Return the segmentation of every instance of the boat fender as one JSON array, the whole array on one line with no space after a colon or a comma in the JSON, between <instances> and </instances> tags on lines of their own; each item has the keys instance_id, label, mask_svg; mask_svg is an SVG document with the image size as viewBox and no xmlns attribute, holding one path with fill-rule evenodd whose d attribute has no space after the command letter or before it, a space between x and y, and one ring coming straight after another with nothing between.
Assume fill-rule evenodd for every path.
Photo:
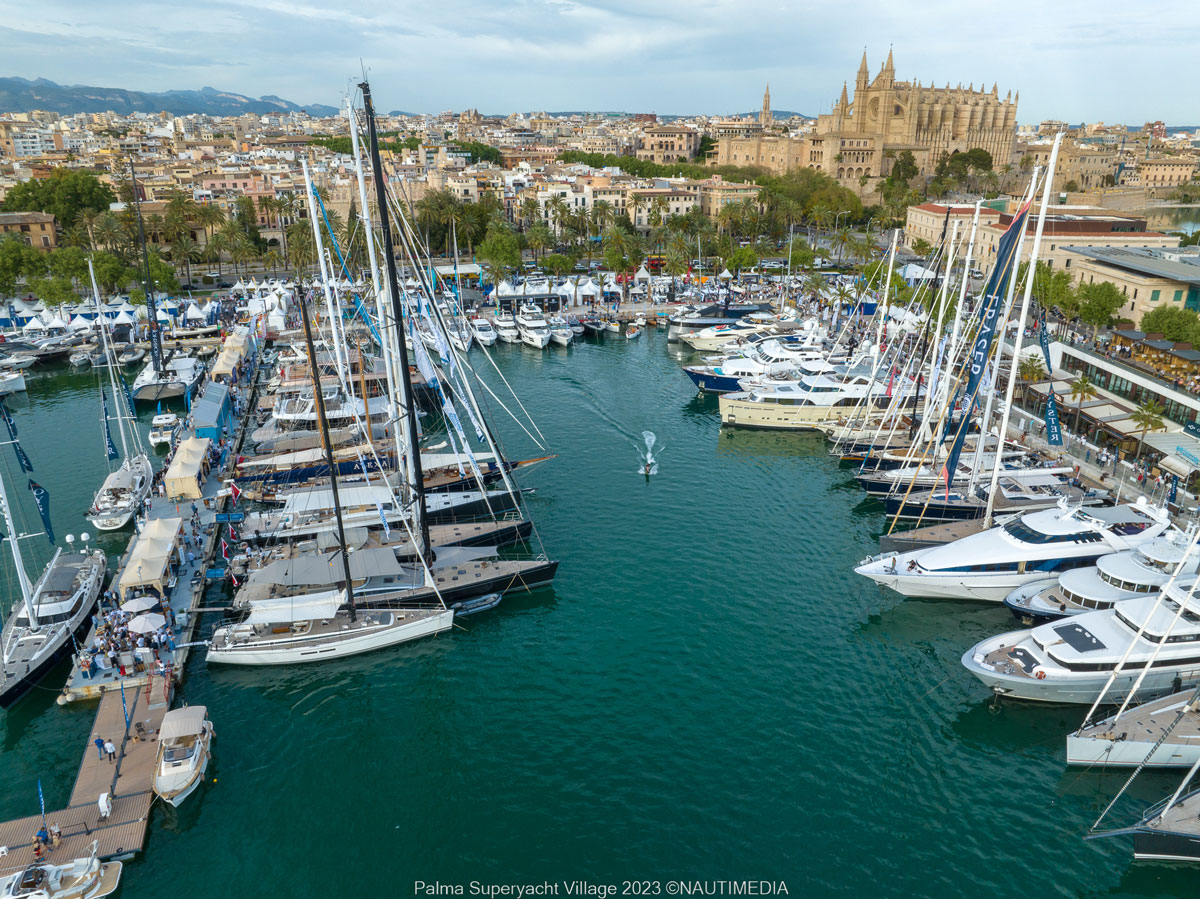
<instances>
[{"instance_id":1,"label":"boat fender","mask_svg":"<svg viewBox=\"0 0 1200 899\"><path fill-rule=\"evenodd\" d=\"M1044 680L1046 677L1046 672L1043 670L1038 670L1034 676L1039 680Z\"/></svg>"}]
</instances>

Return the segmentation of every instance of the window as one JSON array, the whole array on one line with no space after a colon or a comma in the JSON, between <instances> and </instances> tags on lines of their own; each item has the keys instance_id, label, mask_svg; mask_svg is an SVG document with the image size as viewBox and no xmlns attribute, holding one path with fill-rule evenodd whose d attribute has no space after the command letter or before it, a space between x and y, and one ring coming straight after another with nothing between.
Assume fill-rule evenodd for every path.
<instances>
[{"instance_id":1,"label":"window","mask_svg":"<svg viewBox=\"0 0 1200 899\"><path fill-rule=\"evenodd\" d=\"M1174 291L1173 302L1180 302L1182 299L1183 293L1182 289Z\"/></svg>"},{"instance_id":2,"label":"window","mask_svg":"<svg viewBox=\"0 0 1200 899\"><path fill-rule=\"evenodd\" d=\"M1152 290L1150 298L1150 302L1157 302L1160 298L1160 290Z\"/></svg>"}]
</instances>

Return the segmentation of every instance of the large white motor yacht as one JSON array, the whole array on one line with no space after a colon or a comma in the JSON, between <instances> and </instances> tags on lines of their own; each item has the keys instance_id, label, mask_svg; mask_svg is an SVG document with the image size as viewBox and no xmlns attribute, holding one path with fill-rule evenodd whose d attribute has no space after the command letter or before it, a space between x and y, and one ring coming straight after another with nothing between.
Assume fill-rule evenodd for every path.
<instances>
[{"instance_id":1,"label":"large white motor yacht","mask_svg":"<svg viewBox=\"0 0 1200 899\"><path fill-rule=\"evenodd\" d=\"M52 864L47 861L31 864L13 873L0 877L0 899L101 899L113 893L118 887L122 869L121 861L102 862L97 856L98 839L91 843L91 855L87 858L77 858L65 864Z\"/></svg>"},{"instance_id":2,"label":"large white motor yacht","mask_svg":"<svg viewBox=\"0 0 1200 899\"><path fill-rule=\"evenodd\" d=\"M551 340L551 332L549 326L541 309L530 303L522 305L515 318L521 341L530 346L537 348L545 348Z\"/></svg>"},{"instance_id":3,"label":"large white motor yacht","mask_svg":"<svg viewBox=\"0 0 1200 899\"><path fill-rule=\"evenodd\" d=\"M1200 684L1200 599L1194 595L1195 576L1179 579L1159 593L1133 598L1106 610L1094 611L1026 630L1005 633L980 642L963 654L962 664L995 692L1006 697L1061 703L1093 703L1103 694L1108 701L1121 701L1136 691L1136 699L1146 699Z\"/></svg>"},{"instance_id":4,"label":"large white motor yacht","mask_svg":"<svg viewBox=\"0 0 1200 899\"><path fill-rule=\"evenodd\" d=\"M1161 535L1171 526L1166 509L1151 507L1143 497L1134 504L1108 508L1072 507L1062 501L1056 508L1025 513L1001 525L940 546L896 554L884 553L867 559L856 568L856 572L907 596L971 599L999 602L1024 584L1095 563L1100 556L1135 548Z\"/></svg>"}]
</instances>

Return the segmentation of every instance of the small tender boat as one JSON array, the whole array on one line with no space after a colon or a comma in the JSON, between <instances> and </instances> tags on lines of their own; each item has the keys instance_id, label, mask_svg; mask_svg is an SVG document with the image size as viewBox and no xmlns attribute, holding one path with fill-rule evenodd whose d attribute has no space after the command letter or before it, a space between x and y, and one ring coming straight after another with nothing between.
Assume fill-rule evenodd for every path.
<instances>
[{"instance_id":1,"label":"small tender boat","mask_svg":"<svg viewBox=\"0 0 1200 899\"><path fill-rule=\"evenodd\" d=\"M12 874L0 878L0 897L27 899L100 899L113 893L119 884L122 866L120 861L101 862L97 855L98 839L91 843L91 855L87 858L77 858L67 864L56 865L45 862L32 864Z\"/></svg>"},{"instance_id":2,"label":"small tender boat","mask_svg":"<svg viewBox=\"0 0 1200 899\"><path fill-rule=\"evenodd\" d=\"M461 617L492 609L499 605L503 597L503 593L495 592L454 602L450 607L457 617Z\"/></svg>"},{"instance_id":3,"label":"small tender boat","mask_svg":"<svg viewBox=\"0 0 1200 899\"><path fill-rule=\"evenodd\" d=\"M645 327L647 323L646 315L643 313L638 313L635 319L635 324L640 327Z\"/></svg>"},{"instance_id":4,"label":"small tender boat","mask_svg":"<svg viewBox=\"0 0 1200 899\"><path fill-rule=\"evenodd\" d=\"M178 432L180 425L180 420L175 413L165 413L154 416L151 423L152 426L148 438L151 446L170 445Z\"/></svg>"},{"instance_id":5,"label":"small tender boat","mask_svg":"<svg viewBox=\"0 0 1200 899\"><path fill-rule=\"evenodd\" d=\"M611 333L620 333L620 324L618 321L610 320L604 320L603 322L604 330Z\"/></svg>"},{"instance_id":6,"label":"small tender boat","mask_svg":"<svg viewBox=\"0 0 1200 899\"><path fill-rule=\"evenodd\" d=\"M573 315L568 315L566 318L567 323L575 336L582 336L585 332L585 327L577 316Z\"/></svg>"},{"instance_id":7,"label":"small tender boat","mask_svg":"<svg viewBox=\"0 0 1200 899\"><path fill-rule=\"evenodd\" d=\"M599 334L603 332L605 328L604 322L595 315L589 314L580 318L580 321L587 333Z\"/></svg>"},{"instance_id":8,"label":"small tender boat","mask_svg":"<svg viewBox=\"0 0 1200 899\"><path fill-rule=\"evenodd\" d=\"M155 794L177 808L202 782L211 756L211 743L215 735L212 723L207 719L205 706L191 706L168 711L163 718L159 735L158 755L152 787Z\"/></svg>"},{"instance_id":9,"label":"small tender boat","mask_svg":"<svg viewBox=\"0 0 1200 899\"><path fill-rule=\"evenodd\" d=\"M626 339L634 339L640 336L641 329L635 325L631 325L627 327L625 334Z\"/></svg>"},{"instance_id":10,"label":"small tender boat","mask_svg":"<svg viewBox=\"0 0 1200 899\"><path fill-rule=\"evenodd\" d=\"M136 346L130 346L120 352L118 359L119 363L123 365L131 365L139 362L146 356L146 349Z\"/></svg>"},{"instance_id":11,"label":"small tender boat","mask_svg":"<svg viewBox=\"0 0 1200 899\"><path fill-rule=\"evenodd\" d=\"M72 367L79 368L92 365L92 353L89 349L72 352L69 356L69 362Z\"/></svg>"}]
</instances>

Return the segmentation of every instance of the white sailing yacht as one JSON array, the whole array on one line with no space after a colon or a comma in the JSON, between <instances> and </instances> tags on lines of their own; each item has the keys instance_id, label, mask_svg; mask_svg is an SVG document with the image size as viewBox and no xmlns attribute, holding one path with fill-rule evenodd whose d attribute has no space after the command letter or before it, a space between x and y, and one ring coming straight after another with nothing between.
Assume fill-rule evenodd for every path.
<instances>
[{"instance_id":1,"label":"white sailing yacht","mask_svg":"<svg viewBox=\"0 0 1200 899\"><path fill-rule=\"evenodd\" d=\"M152 485L153 468L127 404L121 395L112 358L113 349L109 341L98 289L89 259L89 272L92 277L93 294L99 315L101 344L102 351L109 362L106 368L117 412L116 419L121 448L121 465L110 472L97 492L87 515L87 520L100 531L115 530L126 525L140 509ZM107 458L111 462L118 459L109 426L109 410L102 385L101 390L102 425L105 441Z\"/></svg>"},{"instance_id":2,"label":"white sailing yacht","mask_svg":"<svg viewBox=\"0 0 1200 899\"><path fill-rule=\"evenodd\" d=\"M310 359L319 426L323 434L342 565L342 584L339 589L252 602L245 618L221 622L214 631L206 656L208 662L252 666L304 663L361 654L447 630L452 626L455 612L439 600L435 607L359 610L355 608L354 586L338 488L338 477L330 440L306 300L300 295L300 312ZM399 304L399 292L386 198L383 188L374 118L368 85L362 85L369 125L372 158L392 303ZM402 319L397 309L395 324L401 372L409 369ZM411 389L403 390L408 420L416 420ZM427 535L421 521L423 538L422 564L428 552Z\"/></svg>"},{"instance_id":3,"label":"white sailing yacht","mask_svg":"<svg viewBox=\"0 0 1200 899\"><path fill-rule=\"evenodd\" d=\"M21 541L33 535L23 534L16 528L2 477L0 475L0 505L8 537L3 541L12 554L20 596L8 615L0 635L0 707L7 708L32 688L62 656L71 650L73 638L85 628L102 584L106 568L106 556L100 551L64 552L58 549L37 582L30 584L21 549ZM72 545L75 539L68 534L67 542Z\"/></svg>"}]
</instances>

